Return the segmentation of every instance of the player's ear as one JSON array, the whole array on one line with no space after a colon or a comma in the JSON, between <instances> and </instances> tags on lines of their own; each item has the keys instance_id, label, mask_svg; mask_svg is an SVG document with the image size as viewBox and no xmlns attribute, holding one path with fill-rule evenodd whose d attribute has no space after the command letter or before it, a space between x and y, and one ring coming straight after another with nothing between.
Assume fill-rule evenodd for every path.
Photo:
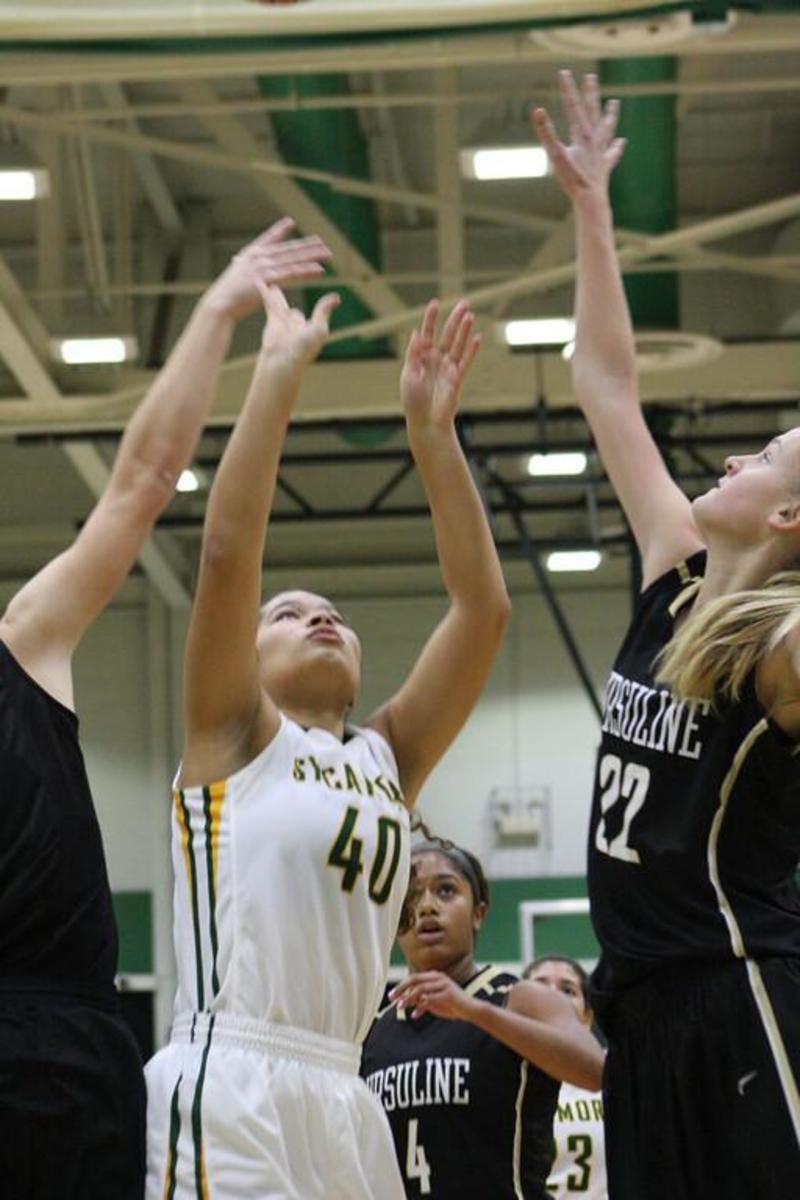
<instances>
[{"instance_id":1,"label":"player's ear","mask_svg":"<svg viewBox=\"0 0 800 1200\"><path fill-rule=\"evenodd\" d=\"M473 930L476 936L479 932L483 923L486 913L488 905L482 901L475 905L473 911Z\"/></svg>"}]
</instances>

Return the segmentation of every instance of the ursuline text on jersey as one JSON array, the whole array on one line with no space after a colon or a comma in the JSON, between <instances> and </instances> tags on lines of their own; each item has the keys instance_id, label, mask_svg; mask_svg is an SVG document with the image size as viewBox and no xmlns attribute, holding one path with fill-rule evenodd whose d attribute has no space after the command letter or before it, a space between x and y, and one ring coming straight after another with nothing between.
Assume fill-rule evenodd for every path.
<instances>
[{"instance_id":1,"label":"ursuline text on jersey","mask_svg":"<svg viewBox=\"0 0 800 1200\"><path fill-rule=\"evenodd\" d=\"M468 1077L471 1065L469 1058L456 1058L447 1056L408 1061L388 1066L378 1070L366 1077L366 1083L377 1096L386 1112L407 1108L438 1105L467 1105L469 1101Z\"/></svg>"},{"instance_id":2,"label":"ursuline text on jersey","mask_svg":"<svg viewBox=\"0 0 800 1200\"><path fill-rule=\"evenodd\" d=\"M651 687L612 671L607 685L605 710L602 730L627 742L652 750L692 759L699 759L703 745L701 734L703 722L710 710L710 702L703 700L676 699L668 689Z\"/></svg>"}]
</instances>

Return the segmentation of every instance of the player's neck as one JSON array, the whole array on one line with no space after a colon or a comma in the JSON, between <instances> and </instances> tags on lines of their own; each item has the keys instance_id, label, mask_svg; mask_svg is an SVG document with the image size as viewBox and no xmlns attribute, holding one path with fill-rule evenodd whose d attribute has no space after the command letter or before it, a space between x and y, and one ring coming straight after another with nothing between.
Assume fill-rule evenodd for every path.
<instances>
[{"instance_id":1,"label":"player's neck","mask_svg":"<svg viewBox=\"0 0 800 1200\"><path fill-rule=\"evenodd\" d=\"M457 983L462 987L479 972L471 952L450 966L449 966L446 973Z\"/></svg>"},{"instance_id":2,"label":"player's neck","mask_svg":"<svg viewBox=\"0 0 800 1200\"><path fill-rule=\"evenodd\" d=\"M347 714L340 711L326 710L296 706L289 707L284 705L281 709L287 717L306 729L321 729L331 733L340 740L343 739Z\"/></svg>"},{"instance_id":3,"label":"player's neck","mask_svg":"<svg viewBox=\"0 0 800 1200\"><path fill-rule=\"evenodd\" d=\"M770 577L779 571L787 569L785 548L774 541L746 549L732 545L710 546L703 580L691 610L696 612L713 600L728 594L762 586Z\"/></svg>"}]
</instances>

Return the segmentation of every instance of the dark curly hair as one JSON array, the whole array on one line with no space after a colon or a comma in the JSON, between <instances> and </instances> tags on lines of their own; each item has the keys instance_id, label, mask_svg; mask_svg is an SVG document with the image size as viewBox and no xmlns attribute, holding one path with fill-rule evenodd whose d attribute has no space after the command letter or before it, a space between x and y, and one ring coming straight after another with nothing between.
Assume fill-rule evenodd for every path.
<instances>
[{"instance_id":1,"label":"dark curly hair","mask_svg":"<svg viewBox=\"0 0 800 1200\"><path fill-rule=\"evenodd\" d=\"M457 873L469 884L475 905L483 904L488 908L490 901L490 890L482 865L476 856L469 851L458 846L450 840L434 835L419 814L414 814L412 821L412 832L422 832L424 839L414 844L411 850L411 871L408 890L401 914L398 933L402 935L410 928L412 921L409 901L415 878L414 858L427 853L436 853L446 857Z\"/></svg>"}]
</instances>

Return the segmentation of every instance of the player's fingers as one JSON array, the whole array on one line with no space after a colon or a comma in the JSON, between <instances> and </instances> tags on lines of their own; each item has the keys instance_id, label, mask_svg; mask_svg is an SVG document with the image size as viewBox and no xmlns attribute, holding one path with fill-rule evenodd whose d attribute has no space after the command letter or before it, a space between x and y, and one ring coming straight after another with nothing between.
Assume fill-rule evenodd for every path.
<instances>
[{"instance_id":1,"label":"player's fingers","mask_svg":"<svg viewBox=\"0 0 800 1200\"><path fill-rule=\"evenodd\" d=\"M285 295L279 286L272 284L264 284L257 276L256 283L263 297L268 316L275 317L289 313L290 307Z\"/></svg>"},{"instance_id":2,"label":"player's fingers","mask_svg":"<svg viewBox=\"0 0 800 1200\"><path fill-rule=\"evenodd\" d=\"M288 216L284 216L275 222L262 233L252 244L257 245L269 244L280 240L286 237L295 224L294 219Z\"/></svg>"},{"instance_id":3,"label":"player's fingers","mask_svg":"<svg viewBox=\"0 0 800 1200\"><path fill-rule=\"evenodd\" d=\"M290 281L296 281L317 278L325 273L325 267L318 263L303 263L283 267L273 264L271 268L263 271L263 279L270 283L281 285L286 284Z\"/></svg>"},{"instance_id":4,"label":"player's fingers","mask_svg":"<svg viewBox=\"0 0 800 1200\"><path fill-rule=\"evenodd\" d=\"M326 294L317 301L312 312L311 319L312 323L322 325L328 331L331 317L334 310L342 302L339 293L331 292Z\"/></svg>"},{"instance_id":5,"label":"player's fingers","mask_svg":"<svg viewBox=\"0 0 800 1200\"><path fill-rule=\"evenodd\" d=\"M598 78L595 73L589 73L584 76L581 91L583 102L583 110L592 125L596 127L601 122L602 116Z\"/></svg>"},{"instance_id":6,"label":"player's fingers","mask_svg":"<svg viewBox=\"0 0 800 1200\"><path fill-rule=\"evenodd\" d=\"M427 304L420 325L419 332L423 340L431 341L434 339L439 310L439 302L434 299Z\"/></svg>"},{"instance_id":7,"label":"player's fingers","mask_svg":"<svg viewBox=\"0 0 800 1200\"><path fill-rule=\"evenodd\" d=\"M448 316L439 341L439 347L442 352L450 354L453 350L461 324L468 310L468 302L462 298L455 305Z\"/></svg>"},{"instance_id":8,"label":"player's fingers","mask_svg":"<svg viewBox=\"0 0 800 1200\"><path fill-rule=\"evenodd\" d=\"M405 357L405 361L410 363L417 361L419 355L420 335L419 331L415 329L411 332L406 346Z\"/></svg>"},{"instance_id":9,"label":"player's fingers","mask_svg":"<svg viewBox=\"0 0 800 1200\"><path fill-rule=\"evenodd\" d=\"M580 95L571 72L563 69L559 74L559 89L562 103L567 119L572 139L586 141L590 136L590 130L583 109Z\"/></svg>"},{"instance_id":10,"label":"player's fingers","mask_svg":"<svg viewBox=\"0 0 800 1200\"><path fill-rule=\"evenodd\" d=\"M613 98L607 101L604 108L603 119L603 124L605 136L608 144L614 139L620 114L620 100Z\"/></svg>"},{"instance_id":11,"label":"player's fingers","mask_svg":"<svg viewBox=\"0 0 800 1200\"><path fill-rule=\"evenodd\" d=\"M310 238L306 239L297 239L269 247L253 247L247 257L256 262L283 262L295 259L301 260L311 258L330 258L332 253L325 243L319 238Z\"/></svg>"},{"instance_id":12,"label":"player's fingers","mask_svg":"<svg viewBox=\"0 0 800 1200\"><path fill-rule=\"evenodd\" d=\"M546 109L542 108L536 108L532 115L534 130L540 143L552 158L561 151L563 153L563 146L559 139L552 121Z\"/></svg>"},{"instance_id":13,"label":"player's fingers","mask_svg":"<svg viewBox=\"0 0 800 1200\"><path fill-rule=\"evenodd\" d=\"M458 380L458 387L460 388L468 372L471 365L481 346L481 338L480 334L476 334L471 339L468 345L459 365Z\"/></svg>"},{"instance_id":14,"label":"player's fingers","mask_svg":"<svg viewBox=\"0 0 800 1200\"><path fill-rule=\"evenodd\" d=\"M616 138L606 152L606 160L612 169L617 165L624 153L627 143L626 138Z\"/></svg>"},{"instance_id":15,"label":"player's fingers","mask_svg":"<svg viewBox=\"0 0 800 1200\"><path fill-rule=\"evenodd\" d=\"M475 318L473 313L466 308L462 313L461 318L456 330L455 335L450 351L450 356L456 363L460 365L474 324Z\"/></svg>"}]
</instances>

